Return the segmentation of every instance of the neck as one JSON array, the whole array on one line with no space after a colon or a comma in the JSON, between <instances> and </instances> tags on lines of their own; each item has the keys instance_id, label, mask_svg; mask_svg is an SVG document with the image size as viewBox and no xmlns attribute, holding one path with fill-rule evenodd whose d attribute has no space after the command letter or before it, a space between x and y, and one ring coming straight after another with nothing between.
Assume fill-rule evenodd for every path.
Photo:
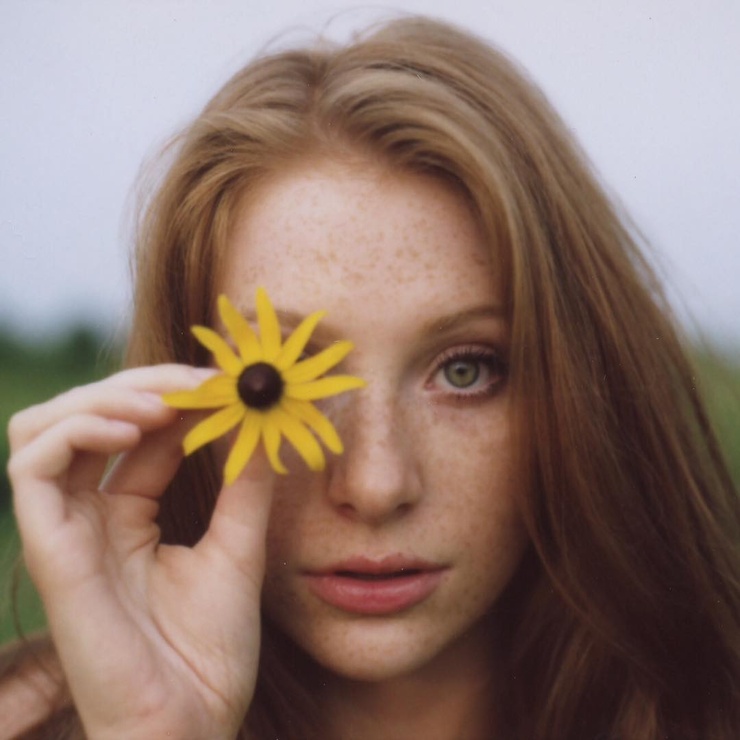
<instances>
[{"instance_id":1,"label":"neck","mask_svg":"<svg viewBox=\"0 0 740 740\"><path fill-rule=\"evenodd\" d=\"M369 740L381 737L390 740L412 740L418 738L429 740L449 740L461 738L468 740L491 740L496 722L494 714L496 676L493 651L482 649L481 629L490 635L489 627L480 626L453 645L430 664L408 674L377 682L350 680L334 676L328 677L322 703L330 726L325 737L359 740Z\"/></svg>"}]
</instances>

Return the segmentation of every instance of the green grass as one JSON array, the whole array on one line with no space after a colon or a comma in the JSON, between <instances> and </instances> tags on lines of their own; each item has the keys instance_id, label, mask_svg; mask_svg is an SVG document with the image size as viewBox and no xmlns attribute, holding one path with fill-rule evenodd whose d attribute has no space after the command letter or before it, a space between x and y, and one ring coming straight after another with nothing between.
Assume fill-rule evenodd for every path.
<instances>
[{"instance_id":1,"label":"green grass","mask_svg":"<svg viewBox=\"0 0 740 740\"><path fill-rule=\"evenodd\" d=\"M740 358L733 359L705 352L696 355L695 362L700 374L699 386L723 448L729 467L735 481L740 487Z\"/></svg>"},{"instance_id":2,"label":"green grass","mask_svg":"<svg viewBox=\"0 0 740 740\"><path fill-rule=\"evenodd\" d=\"M0 461L0 644L17 636L16 619L25 634L44 626L44 619L39 600L24 569L18 565L20 546L10 507L10 486L5 472L9 449L5 429L12 414L21 409L46 400L69 388L101 378L117 364L117 354L91 329L80 327L71 330L54 342L41 344L30 344L0 329Z\"/></svg>"},{"instance_id":3,"label":"green grass","mask_svg":"<svg viewBox=\"0 0 740 740\"><path fill-rule=\"evenodd\" d=\"M19 561L19 541L10 510L0 511L0 644L17 637L19 633L28 634L43 627L45 623L43 612L39 598L25 571Z\"/></svg>"}]
</instances>

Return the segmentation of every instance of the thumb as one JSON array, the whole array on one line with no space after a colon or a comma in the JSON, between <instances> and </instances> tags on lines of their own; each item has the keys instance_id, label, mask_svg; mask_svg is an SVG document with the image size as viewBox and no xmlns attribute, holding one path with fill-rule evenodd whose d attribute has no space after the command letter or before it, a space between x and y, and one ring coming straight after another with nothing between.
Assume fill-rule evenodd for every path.
<instances>
[{"instance_id":1,"label":"thumb","mask_svg":"<svg viewBox=\"0 0 740 740\"><path fill-rule=\"evenodd\" d=\"M244 470L231 485L224 486L218 496L212 517L207 531L195 549L206 555L223 554L237 566L253 572L256 567L263 569L266 533L274 485L275 474L268 461L263 449L259 447Z\"/></svg>"}]
</instances>

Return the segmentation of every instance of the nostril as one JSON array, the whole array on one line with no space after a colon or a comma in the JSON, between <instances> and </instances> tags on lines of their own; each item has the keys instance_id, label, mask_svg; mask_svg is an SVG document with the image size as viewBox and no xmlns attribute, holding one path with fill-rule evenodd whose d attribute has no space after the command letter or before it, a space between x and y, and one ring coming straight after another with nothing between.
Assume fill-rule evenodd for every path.
<instances>
[{"instance_id":1,"label":"nostril","mask_svg":"<svg viewBox=\"0 0 740 740\"><path fill-rule=\"evenodd\" d=\"M338 505L337 509L340 514L348 518L355 518L356 514L354 507L350 504L345 502Z\"/></svg>"},{"instance_id":2,"label":"nostril","mask_svg":"<svg viewBox=\"0 0 740 740\"><path fill-rule=\"evenodd\" d=\"M414 504L410 502L402 502L397 505L384 505L378 508L368 506L361 503L358 506L348 502L335 503L335 508L339 515L351 521L358 521L363 520L368 522L375 521L384 521L390 518L395 519L406 515L413 510Z\"/></svg>"}]
</instances>

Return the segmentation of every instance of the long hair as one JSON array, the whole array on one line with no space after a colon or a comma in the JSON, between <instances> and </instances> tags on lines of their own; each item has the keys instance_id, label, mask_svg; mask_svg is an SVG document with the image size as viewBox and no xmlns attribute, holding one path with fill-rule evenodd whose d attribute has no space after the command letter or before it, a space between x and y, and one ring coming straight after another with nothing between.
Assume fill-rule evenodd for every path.
<instances>
[{"instance_id":1,"label":"long hair","mask_svg":"<svg viewBox=\"0 0 740 740\"><path fill-rule=\"evenodd\" d=\"M517 407L520 464L528 479L521 504L532 548L498 608L506 641L502 696L490 698L506 710L507 737L528 740L596 738L730 740L740 733L740 503L697 393L694 378L650 267L580 152L543 96L506 57L467 33L428 19L403 19L388 24L347 45L284 51L259 58L234 76L174 145L171 163L143 218L137 252L134 311L128 365L175 361L202 365L208 361L187 328L211 322L221 267L236 209L266 178L307 157L355 157L442 179L466 195L502 270L511 330L511 392ZM257 693L247 724L254 737L308 738L312 699L293 676L306 660L276 635L267 636ZM161 503L160 522L165 541L193 544L205 532L219 484L207 450L185 461Z\"/></svg>"}]
</instances>

